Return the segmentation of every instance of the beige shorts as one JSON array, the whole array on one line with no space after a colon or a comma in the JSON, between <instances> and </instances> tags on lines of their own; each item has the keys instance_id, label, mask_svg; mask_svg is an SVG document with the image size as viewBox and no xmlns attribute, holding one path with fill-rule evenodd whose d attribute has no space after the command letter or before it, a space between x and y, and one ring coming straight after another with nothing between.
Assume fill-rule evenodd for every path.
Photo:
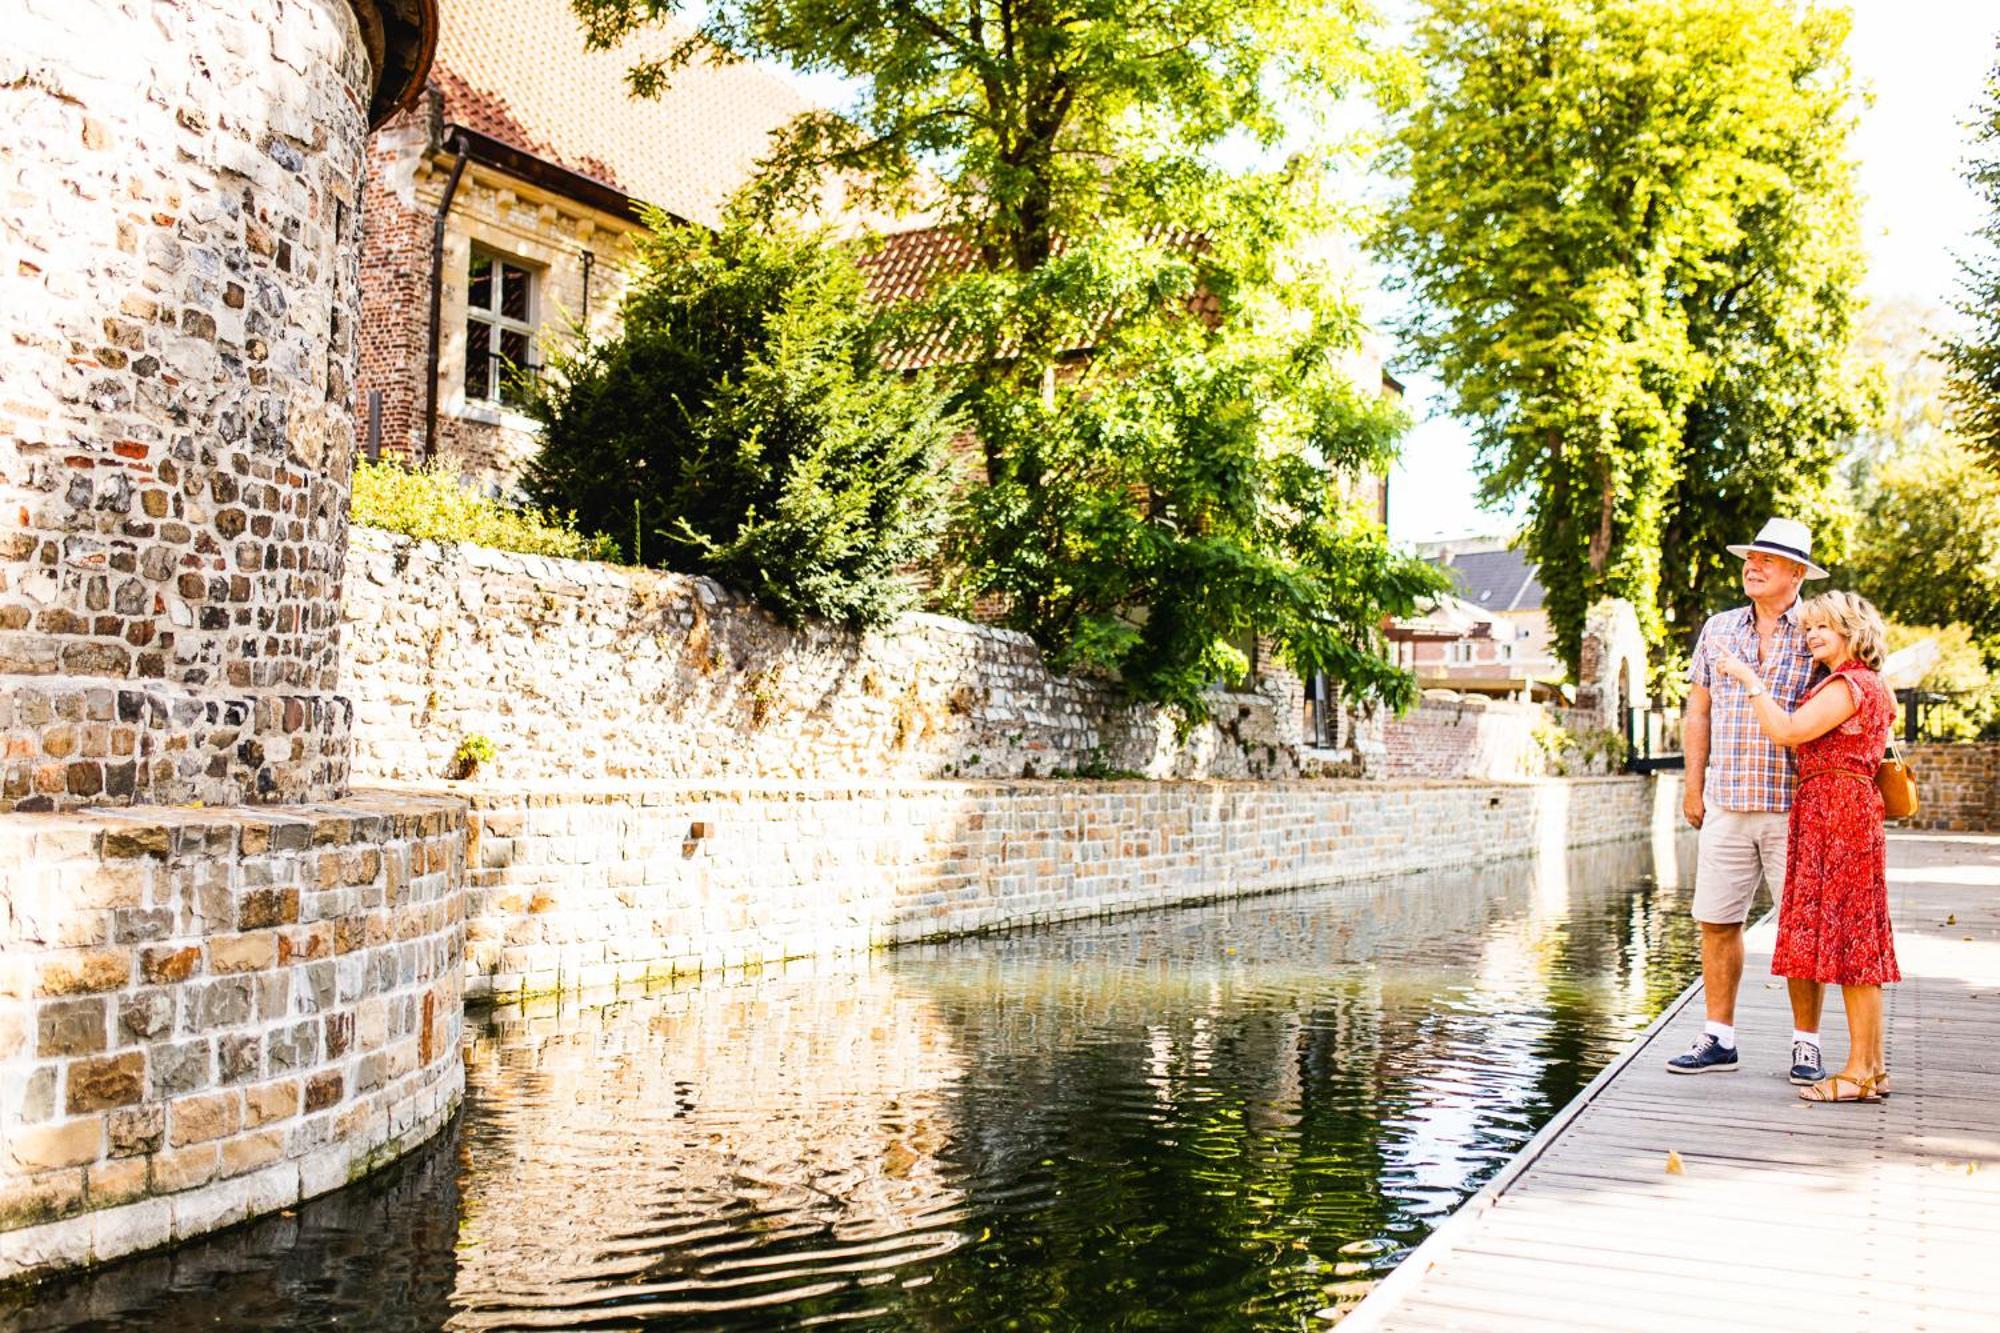
<instances>
[{"instance_id":1,"label":"beige shorts","mask_svg":"<svg viewBox=\"0 0 2000 1333\"><path fill-rule=\"evenodd\" d=\"M1698 854L1692 915L1697 921L1716 924L1742 924L1747 920L1759 883L1767 884L1775 908L1782 895L1785 878L1789 815L1783 812L1737 811L1709 807L1699 833Z\"/></svg>"}]
</instances>

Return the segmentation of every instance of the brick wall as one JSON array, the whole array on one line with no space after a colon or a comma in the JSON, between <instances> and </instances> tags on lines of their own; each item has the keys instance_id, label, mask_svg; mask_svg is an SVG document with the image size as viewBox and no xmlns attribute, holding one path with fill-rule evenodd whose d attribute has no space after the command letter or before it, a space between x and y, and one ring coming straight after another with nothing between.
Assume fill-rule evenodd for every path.
<instances>
[{"instance_id":1,"label":"brick wall","mask_svg":"<svg viewBox=\"0 0 2000 1333\"><path fill-rule=\"evenodd\" d=\"M1457 702L1427 698L1408 714L1384 721L1382 776L1393 778L1505 778L1543 775L1547 756L1534 739L1535 726L1548 720L1548 713L1538 705L1469 697Z\"/></svg>"},{"instance_id":2,"label":"brick wall","mask_svg":"<svg viewBox=\"0 0 2000 1333\"><path fill-rule=\"evenodd\" d=\"M820 622L795 631L711 581L643 570L401 540L356 527L347 590L347 689L356 697L355 763L358 780L420 781L445 776L461 738L487 735L500 751L490 776L505 780L644 779L731 776L815 779L1045 776L1095 765L1154 776L1286 776L1296 772L1302 701L1295 679L1271 672L1264 693L1216 696L1216 720L1183 739L1160 711L1131 704L1105 682L1056 675L1024 635L935 616L913 615L866 637Z\"/></svg>"},{"instance_id":3,"label":"brick wall","mask_svg":"<svg viewBox=\"0 0 2000 1333\"><path fill-rule=\"evenodd\" d=\"M356 401L357 446L366 448L371 392L380 392L379 426L383 454L413 460L423 448L431 263L431 244L434 207L418 197L417 176L431 146L436 112L434 92L414 109L392 117L370 135L367 147L361 231L360 284L361 298Z\"/></svg>"},{"instance_id":4,"label":"brick wall","mask_svg":"<svg viewBox=\"0 0 2000 1333\"><path fill-rule=\"evenodd\" d=\"M931 937L1458 865L1636 837L1676 826L1678 780L1622 778L1449 784L1312 781L1249 783L600 784L473 792L467 920L468 995L495 996L640 983L654 977L845 953Z\"/></svg>"},{"instance_id":5,"label":"brick wall","mask_svg":"<svg viewBox=\"0 0 2000 1333\"><path fill-rule=\"evenodd\" d=\"M460 1096L465 809L457 801L394 796L263 811L97 811L0 819L0 1101L0 1281L189 1238L338 1186L427 1137L447 1119Z\"/></svg>"},{"instance_id":6,"label":"brick wall","mask_svg":"<svg viewBox=\"0 0 2000 1333\"><path fill-rule=\"evenodd\" d=\"M1913 769L1918 783L1919 814L1906 825L1913 828L1955 831L2000 832L2000 743L1927 744L1909 748L1905 755Z\"/></svg>"},{"instance_id":7,"label":"brick wall","mask_svg":"<svg viewBox=\"0 0 2000 1333\"><path fill-rule=\"evenodd\" d=\"M0 307L9 317L0 355L0 711L6 747L0 809L49 809L91 802L217 803L326 798L344 785L348 708L332 694L353 433L351 380L358 305L358 177L372 77L358 22L347 4L169 0L138 6L105 0L10 5L0 84L0 162L6 163L8 202L0 227Z\"/></svg>"}]
</instances>

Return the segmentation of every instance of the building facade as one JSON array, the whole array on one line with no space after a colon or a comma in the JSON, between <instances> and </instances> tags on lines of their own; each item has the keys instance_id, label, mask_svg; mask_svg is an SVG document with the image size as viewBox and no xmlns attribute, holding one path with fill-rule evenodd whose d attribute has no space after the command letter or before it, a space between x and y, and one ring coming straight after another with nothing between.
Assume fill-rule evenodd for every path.
<instances>
[{"instance_id":1,"label":"building facade","mask_svg":"<svg viewBox=\"0 0 2000 1333\"><path fill-rule=\"evenodd\" d=\"M1435 600L1421 615L1394 624L1389 631L1400 664L1416 672L1421 687L1496 696L1553 697L1568 673L1556 656L1536 565L1502 539L1481 538L1426 544L1421 553L1452 575L1454 591Z\"/></svg>"},{"instance_id":2,"label":"building facade","mask_svg":"<svg viewBox=\"0 0 2000 1333\"><path fill-rule=\"evenodd\" d=\"M647 44L591 53L566 0L490 0L444 8L431 78L420 103L377 129L369 144L363 215L362 307L356 430L362 452L438 463L487 491L509 493L537 445L533 423L520 409L525 379L538 374L548 355L586 332L612 331L647 206L684 221L719 224L725 200L750 176L775 131L811 105L792 85L753 65L691 66L656 100L633 99L624 73Z\"/></svg>"}]
</instances>

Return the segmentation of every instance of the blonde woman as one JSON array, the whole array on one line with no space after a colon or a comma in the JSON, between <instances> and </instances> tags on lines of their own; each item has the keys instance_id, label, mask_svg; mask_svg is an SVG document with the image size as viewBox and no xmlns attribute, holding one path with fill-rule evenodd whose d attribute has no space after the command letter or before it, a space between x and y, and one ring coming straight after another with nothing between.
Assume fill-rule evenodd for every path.
<instances>
[{"instance_id":1,"label":"blonde woman","mask_svg":"<svg viewBox=\"0 0 2000 1333\"><path fill-rule=\"evenodd\" d=\"M1882 984L1900 980L1886 895L1884 814L1875 779L1896 716L1893 697L1877 673L1886 650L1883 620L1872 605L1856 594L1832 591L1803 603L1799 616L1812 657L1829 672L1789 714L1771 698L1755 668L1728 655L1716 667L1746 687L1759 727L1775 743L1795 750L1798 770L1797 792L1790 814L1786 879L1772 964L1773 974L1842 987L1851 1047L1843 1069L1800 1090L1801 1099L1823 1102L1874 1102L1890 1091L1883 1053Z\"/></svg>"}]
</instances>

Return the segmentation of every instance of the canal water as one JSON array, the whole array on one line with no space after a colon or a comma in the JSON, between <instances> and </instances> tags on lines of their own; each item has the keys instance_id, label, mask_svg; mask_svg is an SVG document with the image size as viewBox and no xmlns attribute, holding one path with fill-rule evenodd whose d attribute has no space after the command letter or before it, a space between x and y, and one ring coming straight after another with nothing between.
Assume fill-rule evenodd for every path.
<instances>
[{"instance_id":1,"label":"canal water","mask_svg":"<svg viewBox=\"0 0 2000 1333\"><path fill-rule=\"evenodd\" d=\"M1497 1169L1695 976L1698 946L1673 865L1689 848L1639 842L1569 855L976 939L602 1004L507 1007L469 1020L467 1103L451 1133L376 1179L223 1235L5 1299L0 1324L29 1329L278 1329L775 1328L837 1323L884 1329L1076 1328L1279 1329L1326 1327Z\"/></svg>"}]
</instances>

